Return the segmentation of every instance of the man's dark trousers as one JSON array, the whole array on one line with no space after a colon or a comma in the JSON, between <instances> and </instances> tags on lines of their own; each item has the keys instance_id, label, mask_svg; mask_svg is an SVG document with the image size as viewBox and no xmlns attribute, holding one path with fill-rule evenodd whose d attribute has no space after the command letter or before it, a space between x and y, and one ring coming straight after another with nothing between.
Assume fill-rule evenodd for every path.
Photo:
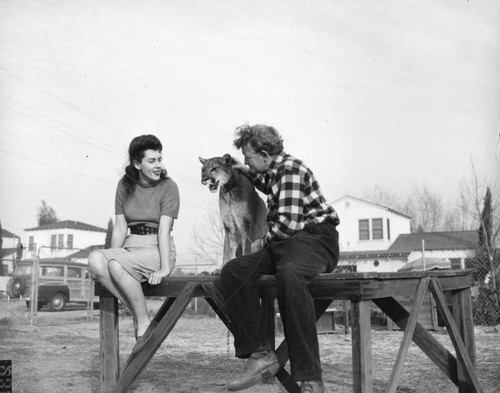
<instances>
[{"instance_id":1,"label":"man's dark trousers","mask_svg":"<svg viewBox=\"0 0 500 393\"><path fill-rule=\"evenodd\" d=\"M290 359L292 376L297 382L322 378L313 298L308 288L311 279L318 274L333 271L338 262L339 253L338 234L335 226L329 221L320 224L307 224L305 228L286 240L270 243L261 251L234 259L225 264L221 272L221 288L226 301L224 311L229 318L237 357L246 358L252 353L272 349L268 337L263 321L263 313L258 292L253 284L260 276L272 274L277 277L277 297Z\"/></svg>"}]
</instances>

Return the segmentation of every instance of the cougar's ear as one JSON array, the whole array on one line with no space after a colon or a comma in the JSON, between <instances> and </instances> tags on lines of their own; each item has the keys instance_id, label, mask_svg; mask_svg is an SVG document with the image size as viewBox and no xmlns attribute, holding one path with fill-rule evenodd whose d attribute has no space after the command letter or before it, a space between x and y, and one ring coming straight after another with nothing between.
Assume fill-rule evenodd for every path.
<instances>
[{"instance_id":1,"label":"cougar's ear","mask_svg":"<svg viewBox=\"0 0 500 393\"><path fill-rule=\"evenodd\" d=\"M208 160L201 157L199 157L200 162L203 164Z\"/></svg>"},{"instance_id":2,"label":"cougar's ear","mask_svg":"<svg viewBox=\"0 0 500 393\"><path fill-rule=\"evenodd\" d=\"M224 154L223 158L222 156L222 161L223 161L225 165L231 166L236 164L236 162L232 157L230 154Z\"/></svg>"}]
</instances>

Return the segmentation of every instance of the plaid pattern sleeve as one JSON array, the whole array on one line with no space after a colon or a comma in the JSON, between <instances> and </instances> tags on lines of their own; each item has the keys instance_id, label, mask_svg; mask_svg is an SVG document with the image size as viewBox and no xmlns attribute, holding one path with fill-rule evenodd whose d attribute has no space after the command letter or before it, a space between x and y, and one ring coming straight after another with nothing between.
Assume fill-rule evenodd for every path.
<instances>
[{"instance_id":1,"label":"plaid pattern sleeve","mask_svg":"<svg viewBox=\"0 0 500 393\"><path fill-rule=\"evenodd\" d=\"M270 171L266 191L268 198L268 222L270 229L263 240L267 243L287 239L304 228L306 224L314 223L318 224L330 219L336 226L339 222L337 214L333 208L327 204L319 185L311 171L301 161L283 153L277 157L275 164Z\"/></svg>"}]
</instances>

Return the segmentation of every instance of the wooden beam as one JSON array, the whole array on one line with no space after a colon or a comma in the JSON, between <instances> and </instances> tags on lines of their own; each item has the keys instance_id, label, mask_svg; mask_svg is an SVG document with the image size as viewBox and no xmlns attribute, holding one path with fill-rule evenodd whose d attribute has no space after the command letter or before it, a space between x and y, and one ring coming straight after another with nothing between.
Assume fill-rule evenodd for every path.
<instances>
[{"instance_id":1,"label":"wooden beam","mask_svg":"<svg viewBox=\"0 0 500 393\"><path fill-rule=\"evenodd\" d=\"M370 316L371 312L370 301L365 300L351 302L352 340L353 374L353 393L372 393L372 369L371 346L371 325Z\"/></svg>"},{"instance_id":2,"label":"wooden beam","mask_svg":"<svg viewBox=\"0 0 500 393\"><path fill-rule=\"evenodd\" d=\"M415 343L438 367L444 374L458 386L457 369L457 365L456 358L435 338L419 323L417 322L414 333L412 338ZM388 298L374 299L373 302L390 318L403 330L405 329L409 318L409 313L395 298L389 297Z\"/></svg>"},{"instance_id":3,"label":"wooden beam","mask_svg":"<svg viewBox=\"0 0 500 393\"><path fill-rule=\"evenodd\" d=\"M143 349L139 353L135 354L126 367L123 373L118 380L111 393L123 393L127 392L135 381L140 375L163 342L175 325L189 303L199 284L188 282L178 296L172 305L153 331L152 336Z\"/></svg>"},{"instance_id":4,"label":"wooden beam","mask_svg":"<svg viewBox=\"0 0 500 393\"><path fill-rule=\"evenodd\" d=\"M469 357L474 368L476 364L476 356L474 334L474 328L470 289L459 291L452 294L452 311L454 318L468 352ZM459 363L457 372L459 381L458 385L459 389L459 393L467 393L467 386L465 373L461 363Z\"/></svg>"},{"instance_id":5,"label":"wooden beam","mask_svg":"<svg viewBox=\"0 0 500 393\"><path fill-rule=\"evenodd\" d=\"M460 334L460 332L446 303L446 301L437 278L433 277L430 282L430 289L435 298L437 307L444 317L446 327L451 340L457 353L457 357L460 362L466 381L469 385L465 391L475 393L481 393L482 389L477 378L474 367L468 355L467 350Z\"/></svg>"},{"instance_id":6,"label":"wooden beam","mask_svg":"<svg viewBox=\"0 0 500 393\"><path fill-rule=\"evenodd\" d=\"M429 277L425 277L420 280L415 299L414 307L404 330L404 334L396 360L395 364L392 370L388 385L386 389L386 393L395 393L399 384L400 378L404 369L404 364L412 339L418 319L419 314L425 295L426 295L429 281Z\"/></svg>"},{"instance_id":7,"label":"wooden beam","mask_svg":"<svg viewBox=\"0 0 500 393\"><path fill-rule=\"evenodd\" d=\"M116 298L111 296L100 296L100 344L101 380L101 393L110 393L117 380L120 372L119 355L119 335L118 302Z\"/></svg>"}]
</instances>

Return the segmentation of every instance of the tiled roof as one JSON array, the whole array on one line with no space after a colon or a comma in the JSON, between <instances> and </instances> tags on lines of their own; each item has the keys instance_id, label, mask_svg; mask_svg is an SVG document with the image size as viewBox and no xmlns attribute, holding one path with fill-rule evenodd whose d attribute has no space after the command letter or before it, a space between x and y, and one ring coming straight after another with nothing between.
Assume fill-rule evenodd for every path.
<instances>
[{"instance_id":1,"label":"tiled roof","mask_svg":"<svg viewBox=\"0 0 500 393\"><path fill-rule=\"evenodd\" d=\"M424 250L465 250L476 249L478 245L478 231L474 230L470 231L436 232L401 234L388 249L389 252L394 252L407 253L422 249L422 240L424 240Z\"/></svg>"},{"instance_id":2,"label":"tiled roof","mask_svg":"<svg viewBox=\"0 0 500 393\"><path fill-rule=\"evenodd\" d=\"M7 230L2 228L1 237L10 238L17 238L19 239L20 237Z\"/></svg>"},{"instance_id":3,"label":"tiled roof","mask_svg":"<svg viewBox=\"0 0 500 393\"><path fill-rule=\"evenodd\" d=\"M9 256L12 254L17 253L19 249L17 248L2 248L0 251L0 258L6 258L4 257Z\"/></svg>"},{"instance_id":4,"label":"tiled roof","mask_svg":"<svg viewBox=\"0 0 500 393\"><path fill-rule=\"evenodd\" d=\"M27 231L41 230L64 229L72 229L88 231L99 232L106 232L106 229L95 226L77 221L71 220L65 220L63 221L59 221L54 223L48 224L33 228L25 229Z\"/></svg>"}]
</instances>

